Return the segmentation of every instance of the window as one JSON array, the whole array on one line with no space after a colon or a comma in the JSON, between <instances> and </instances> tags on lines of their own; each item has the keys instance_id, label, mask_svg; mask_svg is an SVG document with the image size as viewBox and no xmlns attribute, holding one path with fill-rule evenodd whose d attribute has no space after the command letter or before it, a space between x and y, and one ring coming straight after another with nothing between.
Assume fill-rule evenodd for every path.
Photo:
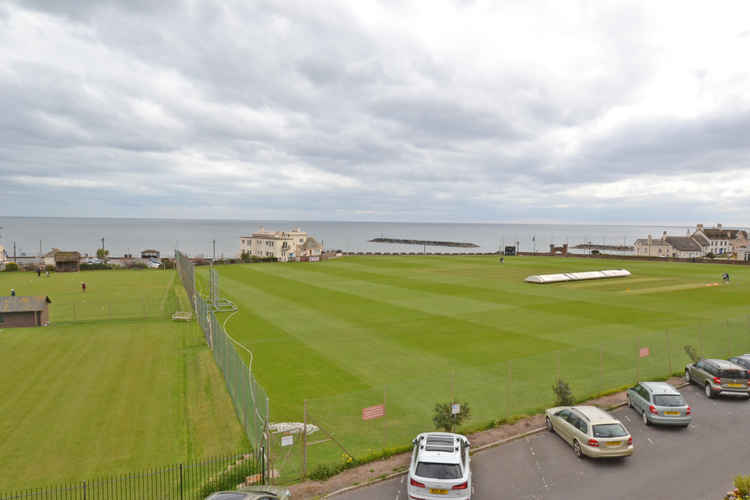
<instances>
[{"instance_id":1,"label":"window","mask_svg":"<svg viewBox=\"0 0 750 500\"><path fill-rule=\"evenodd\" d=\"M678 407L685 406L687 404L682 396L678 394L671 394L667 395L654 395L654 404L658 406L671 407Z\"/></svg>"},{"instance_id":2,"label":"window","mask_svg":"<svg viewBox=\"0 0 750 500\"><path fill-rule=\"evenodd\" d=\"M594 437L601 438L623 437L627 435L627 433L622 425L618 423L613 423L611 424L601 424L593 426L593 433Z\"/></svg>"},{"instance_id":3,"label":"window","mask_svg":"<svg viewBox=\"0 0 750 500\"><path fill-rule=\"evenodd\" d=\"M4 323L4 319L3 315L0 315L0 323Z\"/></svg>"},{"instance_id":4,"label":"window","mask_svg":"<svg viewBox=\"0 0 750 500\"><path fill-rule=\"evenodd\" d=\"M462 477L460 464L433 463L427 462L418 462L416 470L416 475L421 477L435 479L458 479Z\"/></svg>"}]
</instances>

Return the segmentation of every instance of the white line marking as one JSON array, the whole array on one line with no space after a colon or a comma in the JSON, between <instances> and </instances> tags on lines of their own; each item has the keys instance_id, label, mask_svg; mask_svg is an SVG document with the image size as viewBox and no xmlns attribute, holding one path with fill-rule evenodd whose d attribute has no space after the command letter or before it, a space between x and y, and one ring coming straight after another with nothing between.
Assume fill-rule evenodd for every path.
<instances>
[{"instance_id":1,"label":"white line marking","mask_svg":"<svg viewBox=\"0 0 750 500\"><path fill-rule=\"evenodd\" d=\"M631 422L631 420L629 416L625 415L624 414L624 418L629 422Z\"/></svg>"},{"instance_id":2,"label":"white line marking","mask_svg":"<svg viewBox=\"0 0 750 500\"><path fill-rule=\"evenodd\" d=\"M654 441L649 437L646 439L653 445L655 445Z\"/></svg>"}]
</instances>

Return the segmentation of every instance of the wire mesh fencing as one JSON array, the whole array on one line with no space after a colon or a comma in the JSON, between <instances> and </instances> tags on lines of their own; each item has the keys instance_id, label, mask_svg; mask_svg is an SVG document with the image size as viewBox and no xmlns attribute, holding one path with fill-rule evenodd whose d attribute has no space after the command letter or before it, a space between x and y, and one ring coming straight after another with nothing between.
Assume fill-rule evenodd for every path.
<instances>
[{"instance_id":1,"label":"wire mesh fencing","mask_svg":"<svg viewBox=\"0 0 750 500\"><path fill-rule=\"evenodd\" d=\"M271 442L283 480L290 481L306 476L321 479L351 464L406 450L416 434L437 428L433 420L438 402L466 404L470 407L470 418L454 429L460 432L472 432L514 420L519 416L539 413L557 403L552 387L558 379L568 384L576 401L583 401L623 389L643 380L662 380L683 374L686 365L692 361L685 346L692 346L700 357L726 358L750 351L750 317L717 321L705 321L678 328L648 331L638 330L612 338L600 334L600 341L590 346L544 352L531 356L504 360L498 363L469 366L458 363L436 367L420 366L418 370L405 366L399 382L300 402L300 420L314 425L303 441L300 432L283 447L281 441L282 433L274 436Z\"/></svg>"},{"instance_id":2,"label":"wire mesh fencing","mask_svg":"<svg viewBox=\"0 0 750 500\"><path fill-rule=\"evenodd\" d=\"M216 315L216 305L219 296L218 281L212 267L211 272L211 295L205 298L196 292L194 264L181 252L175 251L177 268L184 287L192 303L197 320L213 353L214 358L224 377L227 389L232 399L237 416L242 425L249 440L255 449L264 448L267 438L269 414L269 399L267 393L254 377L252 371L252 361L247 362L237 349L245 349L229 335ZM248 351L251 361L253 355ZM222 301L223 306L228 301Z\"/></svg>"}]
</instances>

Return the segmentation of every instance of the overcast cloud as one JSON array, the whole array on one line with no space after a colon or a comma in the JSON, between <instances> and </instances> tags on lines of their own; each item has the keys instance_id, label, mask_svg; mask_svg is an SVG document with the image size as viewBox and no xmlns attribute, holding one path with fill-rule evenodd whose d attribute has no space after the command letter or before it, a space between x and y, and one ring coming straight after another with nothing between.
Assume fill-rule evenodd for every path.
<instances>
[{"instance_id":1,"label":"overcast cloud","mask_svg":"<svg viewBox=\"0 0 750 500\"><path fill-rule=\"evenodd\" d=\"M0 211L3 215L175 217L335 220L565 222L684 224L719 222L747 226L750 209L750 6L746 0L716 4L701 2L430 1L426 2L369 1L125 0L31 0L0 2Z\"/></svg>"}]
</instances>

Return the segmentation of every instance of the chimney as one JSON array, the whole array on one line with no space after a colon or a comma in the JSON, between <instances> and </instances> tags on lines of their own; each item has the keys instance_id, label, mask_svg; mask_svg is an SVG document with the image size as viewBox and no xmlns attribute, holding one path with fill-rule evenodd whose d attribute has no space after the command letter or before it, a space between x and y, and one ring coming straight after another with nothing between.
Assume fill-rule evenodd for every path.
<instances>
[{"instance_id":1,"label":"chimney","mask_svg":"<svg viewBox=\"0 0 750 500\"><path fill-rule=\"evenodd\" d=\"M722 229L722 223L721 225L720 223L716 225L717 229Z\"/></svg>"},{"instance_id":2,"label":"chimney","mask_svg":"<svg viewBox=\"0 0 750 500\"><path fill-rule=\"evenodd\" d=\"M664 231L661 239L664 240L665 240L665 239L667 236L667 231Z\"/></svg>"},{"instance_id":3,"label":"chimney","mask_svg":"<svg viewBox=\"0 0 750 500\"><path fill-rule=\"evenodd\" d=\"M650 233L648 236L648 245L651 246L652 244L652 236Z\"/></svg>"},{"instance_id":4,"label":"chimney","mask_svg":"<svg viewBox=\"0 0 750 500\"><path fill-rule=\"evenodd\" d=\"M697 224L697 228L696 231L703 231L704 226L702 225L704 224Z\"/></svg>"}]
</instances>

